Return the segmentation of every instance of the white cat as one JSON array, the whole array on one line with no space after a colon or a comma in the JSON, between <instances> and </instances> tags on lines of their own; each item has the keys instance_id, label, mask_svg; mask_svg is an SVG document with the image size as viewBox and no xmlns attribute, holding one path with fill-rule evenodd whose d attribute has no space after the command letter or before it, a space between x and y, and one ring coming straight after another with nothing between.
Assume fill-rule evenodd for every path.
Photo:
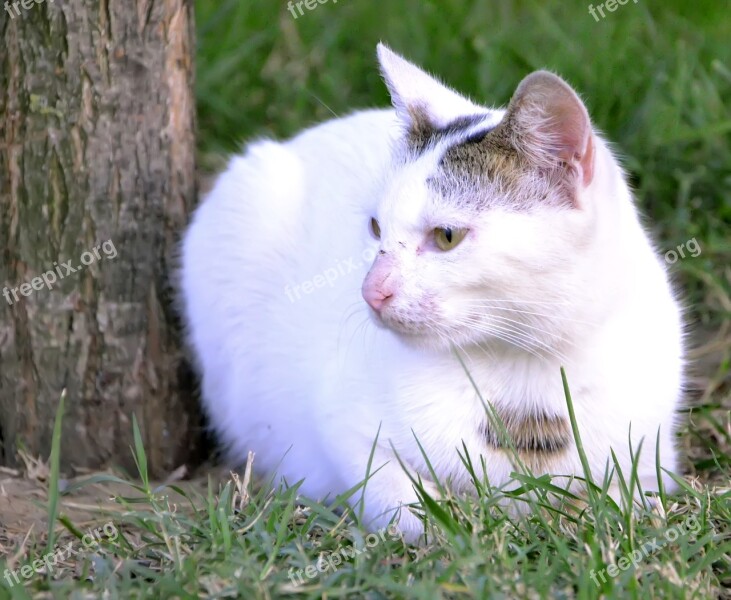
<instances>
[{"instance_id":1,"label":"white cat","mask_svg":"<svg viewBox=\"0 0 731 600\"><path fill-rule=\"evenodd\" d=\"M314 127L286 142L258 141L233 160L195 214L183 246L182 287L189 333L202 377L203 402L214 427L234 460L243 461L251 449L260 474L276 473L291 484L304 479L300 492L314 498L334 497L365 479L372 450L371 476L364 491L364 517L369 528L383 527L395 514L407 539L415 540L424 529L420 520L401 505L418 500L404 466L427 482L431 479L417 437L440 480L462 493L473 487L457 452L465 446L477 466L482 455L491 484L505 485L515 467L507 440L495 426L456 355L460 355L483 398L491 403L504 423L519 457L536 473L583 476L569 423L559 366L565 366L580 430L594 478L602 480L613 448L627 478L631 470L629 431L634 449L644 440L637 473L645 490L657 490L655 450L658 437L663 468L676 469L674 422L682 388L683 348L680 311L664 269L640 223L621 168L591 124L583 103L565 82L549 72L535 72L522 81L505 111L473 104L381 45L377 55L396 110L367 110ZM668 490L674 482L663 474Z\"/></svg>"}]
</instances>

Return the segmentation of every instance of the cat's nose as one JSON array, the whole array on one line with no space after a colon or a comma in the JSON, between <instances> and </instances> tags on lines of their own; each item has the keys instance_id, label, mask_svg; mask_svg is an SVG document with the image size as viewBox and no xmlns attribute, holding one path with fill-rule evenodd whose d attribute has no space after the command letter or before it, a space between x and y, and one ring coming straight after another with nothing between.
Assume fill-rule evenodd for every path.
<instances>
[{"instance_id":1,"label":"cat's nose","mask_svg":"<svg viewBox=\"0 0 731 600\"><path fill-rule=\"evenodd\" d=\"M392 299L397 287L395 279L396 275L394 271L394 262L393 257L385 253L378 255L365 278L362 287L362 296L371 308L379 314Z\"/></svg>"},{"instance_id":2,"label":"cat's nose","mask_svg":"<svg viewBox=\"0 0 731 600\"><path fill-rule=\"evenodd\" d=\"M371 308L377 312L380 313L383 308L394 295L390 292L385 292L373 286L364 286L362 293L363 297Z\"/></svg>"}]
</instances>

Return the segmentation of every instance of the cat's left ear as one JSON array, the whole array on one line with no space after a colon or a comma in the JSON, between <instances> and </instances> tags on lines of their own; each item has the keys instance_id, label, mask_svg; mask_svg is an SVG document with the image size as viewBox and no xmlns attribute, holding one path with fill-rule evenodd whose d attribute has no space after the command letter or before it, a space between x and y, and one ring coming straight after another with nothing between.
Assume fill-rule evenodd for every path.
<instances>
[{"instance_id":1,"label":"cat's left ear","mask_svg":"<svg viewBox=\"0 0 731 600\"><path fill-rule=\"evenodd\" d=\"M510 136L513 145L536 163L551 166L559 163L576 172L578 182L585 187L591 183L594 175L594 141L592 127L588 113L580 98L566 82L555 74L545 71L537 71L527 76L519 85L511 100L504 117L499 127Z\"/></svg>"},{"instance_id":2,"label":"cat's left ear","mask_svg":"<svg viewBox=\"0 0 731 600\"><path fill-rule=\"evenodd\" d=\"M391 96L393 105L400 119L408 129L415 131L441 129L461 117L482 113L486 110L476 105L388 48L385 44L379 43L377 49L378 58L383 76Z\"/></svg>"}]
</instances>

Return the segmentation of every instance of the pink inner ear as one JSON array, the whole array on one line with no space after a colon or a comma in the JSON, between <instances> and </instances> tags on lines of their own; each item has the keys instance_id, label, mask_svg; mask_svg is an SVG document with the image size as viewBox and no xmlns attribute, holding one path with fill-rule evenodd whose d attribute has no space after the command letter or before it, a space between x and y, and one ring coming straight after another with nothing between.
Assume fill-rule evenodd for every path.
<instances>
[{"instance_id":1,"label":"pink inner ear","mask_svg":"<svg viewBox=\"0 0 731 600\"><path fill-rule=\"evenodd\" d=\"M594 142L593 135L590 131L585 150L579 162L582 169L583 177L583 184L585 187L589 185L593 179L594 163Z\"/></svg>"},{"instance_id":2,"label":"pink inner ear","mask_svg":"<svg viewBox=\"0 0 731 600\"><path fill-rule=\"evenodd\" d=\"M589 115L580 99L568 84L559 77L546 71L538 71L527 76L519 85L508 109L513 115L512 122L523 121L525 130L540 132L529 142L533 147L528 149L533 156L547 153L567 164L581 170L581 183L587 187L593 180L595 147Z\"/></svg>"},{"instance_id":3,"label":"pink inner ear","mask_svg":"<svg viewBox=\"0 0 731 600\"><path fill-rule=\"evenodd\" d=\"M560 159L570 164L576 165L581 168L583 185L588 186L593 179L594 159L594 142L588 115L579 100L571 94L562 95L555 105L546 107L552 113L554 118L551 122L552 133L557 142L558 148L557 154Z\"/></svg>"}]
</instances>

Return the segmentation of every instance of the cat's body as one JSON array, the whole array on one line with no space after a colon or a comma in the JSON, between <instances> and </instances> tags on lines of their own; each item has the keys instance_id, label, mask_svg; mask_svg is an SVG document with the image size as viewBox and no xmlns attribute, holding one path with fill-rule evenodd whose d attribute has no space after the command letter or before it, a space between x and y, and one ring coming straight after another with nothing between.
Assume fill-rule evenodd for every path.
<instances>
[{"instance_id":1,"label":"cat's body","mask_svg":"<svg viewBox=\"0 0 731 600\"><path fill-rule=\"evenodd\" d=\"M591 129L580 100L555 75L535 74L523 82L506 113L474 106L383 48L380 60L397 110L365 111L317 126L284 143L258 142L232 161L198 211L184 242L182 284L191 339L202 374L203 399L213 425L236 461L255 451L258 471L302 483L301 492L315 498L333 497L362 481L378 434L365 500L365 516L371 527L384 526L401 504L417 500L411 482L394 454L425 481L431 480L416 437L440 478L459 491L469 491L469 478L458 454L464 444L478 467L483 455L491 484L504 484L516 467L454 351L459 352L482 396L496 407L523 461L537 473L582 474L570 430L559 367L565 366L584 445L595 477L601 479L613 448L625 472L630 473L629 427L635 448L644 437L638 475L645 490L658 489L654 450L659 429L662 467L676 468L673 432L682 381L681 319L663 268L640 225L620 169L604 143ZM401 511L400 528L413 540L422 528L412 513ZM375 216L378 241L367 227Z\"/></svg>"}]
</instances>

